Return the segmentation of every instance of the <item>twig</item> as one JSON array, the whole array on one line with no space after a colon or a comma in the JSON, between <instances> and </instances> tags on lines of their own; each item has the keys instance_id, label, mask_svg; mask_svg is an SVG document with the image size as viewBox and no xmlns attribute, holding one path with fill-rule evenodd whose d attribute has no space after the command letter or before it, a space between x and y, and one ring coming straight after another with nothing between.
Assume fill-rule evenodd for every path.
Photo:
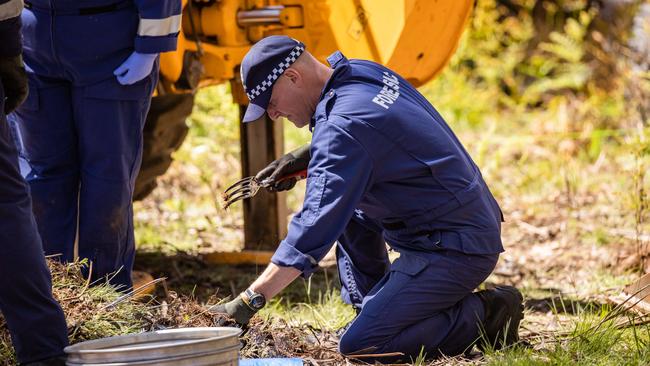
<instances>
[{"instance_id":1,"label":"twig","mask_svg":"<svg viewBox=\"0 0 650 366\"><path fill-rule=\"evenodd\" d=\"M354 359L361 358L359 359L366 358L389 357L402 356L405 354L401 352L390 352L392 353L388 353L368 354L362 354L346 355L344 356L350 358Z\"/></svg>"},{"instance_id":2,"label":"twig","mask_svg":"<svg viewBox=\"0 0 650 366\"><path fill-rule=\"evenodd\" d=\"M101 311L105 310L110 309L123 302L142 292L147 288L160 282L165 281L166 277L155 279L144 284L130 292L121 296L112 302L99 309Z\"/></svg>"},{"instance_id":3,"label":"twig","mask_svg":"<svg viewBox=\"0 0 650 366\"><path fill-rule=\"evenodd\" d=\"M61 299L60 301L68 301L77 299L81 298L86 291L90 286L90 281L92 273L92 262L89 267L89 271L88 276L85 282L84 286L79 294L75 296L72 296L68 298Z\"/></svg>"}]
</instances>

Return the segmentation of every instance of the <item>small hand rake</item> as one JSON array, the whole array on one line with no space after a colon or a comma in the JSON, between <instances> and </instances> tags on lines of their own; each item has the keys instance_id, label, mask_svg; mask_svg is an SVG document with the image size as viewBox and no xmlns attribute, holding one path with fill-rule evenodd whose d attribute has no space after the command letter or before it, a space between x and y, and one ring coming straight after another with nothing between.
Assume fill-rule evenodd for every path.
<instances>
[{"instance_id":1,"label":"small hand rake","mask_svg":"<svg viewBox=\"0 0 650 366\"><path fill-rule=\"evenodd\" d=\"M259 181L253 176L243 178L226 189L222 195L225 202L224 205L224 209L226 209L236 201L247 199L252 197L257 194L260 188L267 188L274 184L293 178L300 180L307 178L307 170L305 169L282 177L274 181L269 180L268 178L261 181Z\"/></svg>"}]
</instances>

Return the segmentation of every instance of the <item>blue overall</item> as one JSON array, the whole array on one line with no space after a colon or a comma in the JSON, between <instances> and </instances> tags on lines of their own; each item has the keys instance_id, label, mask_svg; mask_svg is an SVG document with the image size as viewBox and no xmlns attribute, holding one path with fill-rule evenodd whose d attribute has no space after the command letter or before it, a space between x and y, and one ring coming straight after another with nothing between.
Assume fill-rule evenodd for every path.
<instances>
[{"instance_id":1,"label":"blue overall","mask_svg":"<svg viewBox=\"0 0 650 366\"><path fill-rule=\"evenodd\" d=\"M272 258L274 264L300 269L306 277L315 270L318 262L336 241L339 273L344 300L362 311L341 336L339 347L342 353L378 354L400 352L406 360L417 357L421 350L431 357L463 353L479 336L479 322L484 320L483 303L472 291L491 273L503 248L500 236L501 212L474 162L444 120L425 98L405 80L390 70L373 62L347 59L338 51L327 59L335 71L324 88L310 126L313 133L305 201L302 209L291 221L288 234ZM401 255L391 264L388 259L386 243ZM392 361L401 357L376 357L380 361Z\"/></svg>"},{"instance_id":2,"label":"blue overall","mask_svg":"<svg viewBox=\"0 0 650 366\"><path fill-rule=\"evenodd\" d=\"M5 93L0 78L0 310L6 321L19 362L24 363L41 360L63 354L63 348L68 344L66 324L62 310L52 296L50 274L44 259L42 245L33 216L31 202L27 186L20 174L18 166L18 155L11 137L4 110ZM12 1L19 2L20 0L0 0L0 57L15 56L20 52L19 34L20 22L18 17L7 19L3 18L1 9Z\"/></svg>"},{"instance_id":3,"label":"blue overall","mask_svg":"<svg viewBox=\"0 0 650 366\"><path fill-rule=\"evenodd\" d=\"M31 188L35 214L46 254L59 254L62 261L71 261L74 257L74 245L77 240L79 258L89 258L93 266L90 270L92 280L110 277L110 283L124 290L131 289L131 272L135 254L132 205L133 190L142 155L142 132L152 93L157 82L157 63L149 76L132 85L120 85L112 73L132 52L157 53L175 49L181 1L175 0L30 0L22 14L25 62L29 73L30 91L26 102L10 117L17 130L21 155L28 167L23 173Z\"/></svg>"}]
</instances>

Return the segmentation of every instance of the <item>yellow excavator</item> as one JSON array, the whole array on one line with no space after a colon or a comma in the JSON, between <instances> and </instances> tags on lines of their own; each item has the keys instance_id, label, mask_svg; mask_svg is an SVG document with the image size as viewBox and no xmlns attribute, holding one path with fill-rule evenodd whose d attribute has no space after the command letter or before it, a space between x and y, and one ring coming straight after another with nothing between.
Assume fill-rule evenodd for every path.
<instances>
[{"instance_id":1,"label":"yellow excavator","mask_svg":"<svg viewBox=\"0 0 650 366\"><path fill-rule=\"evenodd\" d=\"M156 178L164 173L172 162L171 153L179 148L188 131L185 120L192 110L194 92L200 87L230 82L234 101L244 109L248 101L242 90L238 73L241 61L252 44L267 36L282 34L301 40L312 54L323 61L334 51L340 50L349 58L367 59L386 65L418 87L431 80L445 67L456 48L474 4L474 0L183 0L182 28L179 37L177 51L161 55L160 81L155 93L145 127L143 164L136 185L136 200L144 197L156 187ZM253 199L244 201L245 251L232 261L265 262L269 253L286 233L287 221L286 203L283 195L261 192ZM266 120L241 126L241 148L242 172L244 176L253 175L283 152L282 125ZM222 255L220 261L229 262Z\"/></svg>"}]
</instances>

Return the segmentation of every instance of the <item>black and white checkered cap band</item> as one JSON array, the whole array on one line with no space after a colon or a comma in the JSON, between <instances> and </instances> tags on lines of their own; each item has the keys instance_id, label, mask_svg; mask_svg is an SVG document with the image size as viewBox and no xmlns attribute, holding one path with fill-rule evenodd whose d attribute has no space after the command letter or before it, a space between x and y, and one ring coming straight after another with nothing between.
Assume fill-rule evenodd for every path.
<instances>
[{"instance_id":1,"label":"black and white checkered cap band","mask_svg":"<svg viewBox=\"0 0 650 366\"><path fill-rule=\"evenodd\" d=\"M246 93L248 97L251 101L271 87L277 78L282 75L284 71L296 61L299 56L303 53L305 49L304 45L300 44L293 48L289 55L273 69L269 75L259 84Z\"/></svg>"}]
</instances>

